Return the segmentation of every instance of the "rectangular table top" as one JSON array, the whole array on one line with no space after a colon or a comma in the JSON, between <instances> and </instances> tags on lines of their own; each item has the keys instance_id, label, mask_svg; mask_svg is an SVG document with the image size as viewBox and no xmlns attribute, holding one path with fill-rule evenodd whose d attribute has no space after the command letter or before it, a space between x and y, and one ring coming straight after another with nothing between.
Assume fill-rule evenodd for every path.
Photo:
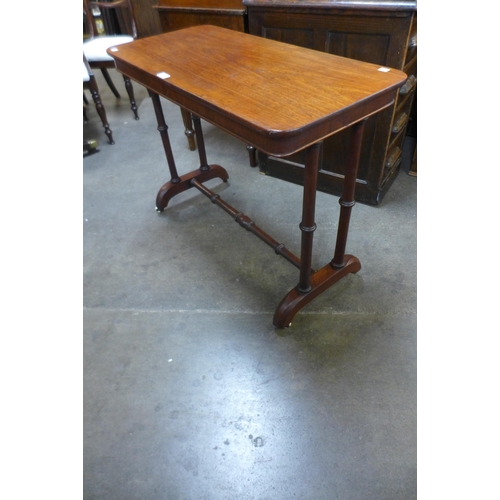
<instances>
[{"instance_id":1,"label":"rectangular table top","mask_svg":"<svg viewBox=\"0 0 500 500\"><path fill-rule=\"evenodd\" d=\"M141 39L109 49L108 52L115 60L117 70L162 96L185 108L267 154L277 156L285 156L302 149L392 104L397 90L406 81L406 75L401 71L308 49L214 26L202 25Z\"/></svg>"}]
</instances>

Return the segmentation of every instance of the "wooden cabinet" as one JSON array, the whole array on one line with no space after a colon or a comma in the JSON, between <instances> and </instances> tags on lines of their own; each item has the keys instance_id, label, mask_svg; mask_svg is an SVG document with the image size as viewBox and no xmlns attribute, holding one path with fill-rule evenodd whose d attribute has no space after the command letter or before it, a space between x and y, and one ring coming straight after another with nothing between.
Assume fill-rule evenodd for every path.
<instances>
[{"instance_id":1,"label":"wooden cabinet","mask_svg":"<svg viewBox=\"0 0 500 500\"><path fill-rule=\"evenodd\" d=\"M131 0L132 6L134 13L138 35L139 38L147 37L159 34L162 32L158 13L153 8L157 1L158 0Z\"/></svg>"},{"instance_id":2,"label":"wooden cabinet","mask_svg":"<svg viewBox=\"0 0 500 500\"><path fill-rule=\"evenodd\" d=\"M356 0L318 0L314 1L282 0L242 0L247 10L249 33L255 35L401 70L409 76L408 81L400 91L393 106L370 118L366 124L356 188L356 200L367 204L376 205L380 202L399 172L402 154L402 147L416 89L417 57L417 21L415 0L374 0L369 2ZM340 195L347 158L347 148L351 132L349 128L325 140L322 148L318 189L325 192ZM301 152L286 158L269 157L259 152L260 169L263 173L297 183L302 184L304 158Z\"/></svg>"},{"instance_id":3,"label":"wooden cabinet","mask_svg":"<svg viewBox=\"0 0 500 500\"><path fill-rule=\"evenodd\" d=\"M238 31L245 31L245 9L242 4L242 0L159 0L159 4L155 7L158 11L163 32L168 32L180 29L203 24L210 24Z\"/></svg>"}]
</instances>

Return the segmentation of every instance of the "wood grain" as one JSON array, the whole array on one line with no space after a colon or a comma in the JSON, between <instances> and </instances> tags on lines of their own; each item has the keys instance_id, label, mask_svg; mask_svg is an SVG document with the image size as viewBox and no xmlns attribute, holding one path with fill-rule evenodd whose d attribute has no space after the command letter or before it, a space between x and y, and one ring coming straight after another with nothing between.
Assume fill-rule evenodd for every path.
<instances>
[{"instance_id":1,"label":"wood grain","mask_svg":"<svg viewBox=\"0 0 500 500\"><path fill-rule=\"evenodd\" d=\"M265 152L277 156L283 156L299 150L392 104L396 91L406 80L405 73L392 69L387 72L379 72L380 66L286 44L214 26L198 26L135 41L118 47L118 52L109 52L115 59L117 69L154 91L193 112ZM164 71L171 76L164 80L155 75Z\"/></svg>"}]
</instances>

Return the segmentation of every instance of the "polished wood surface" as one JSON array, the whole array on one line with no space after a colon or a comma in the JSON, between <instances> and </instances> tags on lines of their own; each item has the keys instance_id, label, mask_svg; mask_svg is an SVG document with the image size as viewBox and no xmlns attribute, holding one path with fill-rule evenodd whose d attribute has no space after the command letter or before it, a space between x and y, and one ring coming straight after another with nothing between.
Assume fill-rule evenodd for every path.
<instances>
[{"instance_id":1,"label":"polished wood surface","mask_svg":"<svg viewBox=\"0 0 500 500\"><path fill-rule=\"evenodd\" d=\"M244 140L261 151L278 156L286 155L302 149L392 104L396 90L407 78L403 72L395 70L382 71L380 66L284 44L213 26L199 26L164 34L117 47L117 52L109 52L115 59L118 70L149 88ZM156 75L163 72L171 75L164 79Z\"/></svg>"},{"instance_id":2,"label":"polished wood surface","mask_svg":"<svg viewBox=\"0 0 500 500\"><path fill-rule=\"evenodd\" d=\"M157 212L163 212L172 197L192 188L196 188L222 209L244 228L261 239L277 253L299 268L299 282L284 297L275 311L273 323L277 328L288 327L297 313L312 300L346 275L361 270L359 259L345 253L351 210L355 203L354 194L364 129L369 117L392 105L396 94L407 78L401 71L284 44L214 26L197 26L122 45L107 52L115 58L117 69L148 88L153 103L170 173L170 180L159 189L156 201ZM216 177L226 182L230 176L222 166L208 163L204 142L200 117L216 125L258 149L278 156L304 149L306 158L301 223L301 254L298 258L259 227L248 217L224 201L203 183ZM348 127L352 129L347 146L349 153L340 211L335 251L332 260L316 272L312 267L313 237L315 229L315 205L320 154L325 138ZM200 162L199 168L183 175L178 174L161 105L160 95L192 112Z\"/></svg>"},{"instance_id":3,"label":"polished wood surface","mask_svg":"<svg viewBox=\"0 0 500 500\"><path fill-rule=\"evenodd\" d=\"M242 0L247 9L248 29L251 34L303 47L402 70L412 79L398 95L394 105L368 120L365 129L356 189L356 200L376 206L382 200L400 170L402 148L413 98L416 93L417 26L416 0L313 0L303 1L281 0ZM318 189L337 195L341 194L347 165L350 130L345 130L329 138L325 142L320 160L321 168L318 179ZM303 183L305 157L301 153L282 159L259 153L259 168L262 173L297 183Z\"/></svg>"},{"instance_id":4,"label":"polished wood surface","mask_svg":"<svg viewBox=\"0 0 500 500\"><path fill-rule=\"evenodd\" d=\"M246 11L240 0L150 0L159 2L154 8L161 23L161 31L165 33L199 25L213 25L247 33ZM185 133L188 139L189 149L196 150L195 135L189 112L181 108L182 117L185 127ZM248 145L251 166L257 167L256 150ZM196 50L193 46L192 50Z\"/></svg>"}]
</instances>

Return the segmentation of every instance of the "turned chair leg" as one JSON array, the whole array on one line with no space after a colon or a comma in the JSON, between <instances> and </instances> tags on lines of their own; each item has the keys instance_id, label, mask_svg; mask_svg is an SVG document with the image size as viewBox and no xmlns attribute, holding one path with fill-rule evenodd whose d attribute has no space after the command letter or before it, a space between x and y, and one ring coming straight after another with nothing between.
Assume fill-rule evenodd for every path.
<instances>
[{"instance_id":1,"label":"turned chair leg","mask_svg":"<svg viewBox=\"0 0 500 500\"><path fill-rule=\"evenodd\" d=\"M105 130L105 133L108 137L110 144L114 144L112 133L108 123L106 113L102 103L95 78L92 74L89 81L89 88L98 113L100 117Z\"/></svg>"},{"instance_id":2,"label":"turned chair leg","mask_svg":"<svg viewBox=\"0 0 500 500\"><path fill-rule=\"evenodd\" d=\"M129 97L132 111L133 111L136 120L139 120L138 111L137 113L138 108L135 101L135 98L132 84L129 78L124 75L123 78L125 83L125 87Z\"/></svg>"},{"instance_id":3,"label":"turned chair leg","mask_svg":"<svg viewBox=\"0 0 500 500\"><path fill-rule=\"evenodd\" d=\"M115 97L119 98L121 97L112 80L107 69L105 68L101 68L101 72L106 82L115 96Z\"/></svg>"}]
</instances>

